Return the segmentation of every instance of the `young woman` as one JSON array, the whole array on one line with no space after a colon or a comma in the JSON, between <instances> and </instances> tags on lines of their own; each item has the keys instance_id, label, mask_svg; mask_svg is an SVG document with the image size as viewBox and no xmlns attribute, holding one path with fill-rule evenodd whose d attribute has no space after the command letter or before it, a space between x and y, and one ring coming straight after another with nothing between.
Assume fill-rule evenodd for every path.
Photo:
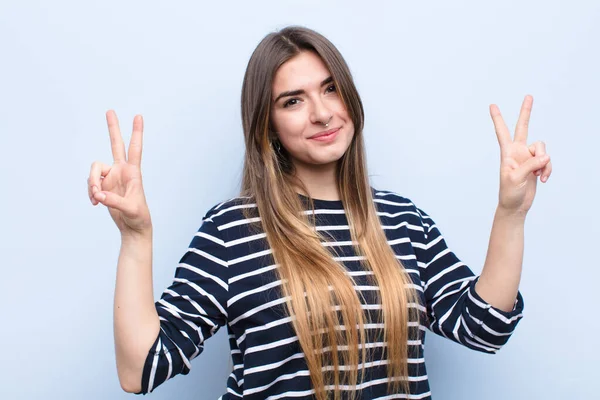
<instances>
[{"instance_id":1,"label":"young woman","mask_svg":"<svg viewBox=\"0 0 600 400\"><path fill-rule=\"evenodd\" d=\"M242 89L242 116L246 148L241 196L215 205L208 212L177 267L173 282L155 304L152 292L152 225L140 178L143 119L136 115L127 158L114 111L106 113L115 164L93 163L88 184L91 203L106 205L122 236L114 305L114 329L118 374L124 391L146 394L173 376L190 372L191 360L202 352L204 341L226 324L234 367L222 399L351 399L431 398L422 350L426 328L476 351L495 353L506 343L522 315L523 301L518 289L522 264L524 220L535 196L537 176L545 183L553 170L543 142L526 145L532 97L526 96L513 141L496 105L489 107L501 149L500 194L483 273L478 277L449 250L435 222L406 197L369 186L363 138L363 106L343 57L325 37L304 27L290 27L264 37L249 61Z\"/></svg>"}]
</instances>

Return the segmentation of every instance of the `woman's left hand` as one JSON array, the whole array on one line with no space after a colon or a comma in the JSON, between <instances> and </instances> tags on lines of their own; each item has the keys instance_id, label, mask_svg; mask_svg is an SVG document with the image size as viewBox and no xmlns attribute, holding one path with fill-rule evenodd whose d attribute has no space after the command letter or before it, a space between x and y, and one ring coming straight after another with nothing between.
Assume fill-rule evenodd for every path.
<instances>
[{"instance_id":1,"label":"woman's left hand","mask_svg":"<svg viewBox=\"0 0 600 400\"><path fill-rule=\"evenodd\" d=\"M552 164L549 156L546 152L545 143L540 141L527 145L528 128L533 101L532 96L527 95L524 100L515 131L514 140L511 139L511 135L502 117L498 106L494 104L490 105L490 112L494 125L500 147L501 155L500 175L499 210L506 214L513 215L525 216L532 204L535 196L538 175L542 182L546 183L552 172Z\"/></svg>"}]
</instances>

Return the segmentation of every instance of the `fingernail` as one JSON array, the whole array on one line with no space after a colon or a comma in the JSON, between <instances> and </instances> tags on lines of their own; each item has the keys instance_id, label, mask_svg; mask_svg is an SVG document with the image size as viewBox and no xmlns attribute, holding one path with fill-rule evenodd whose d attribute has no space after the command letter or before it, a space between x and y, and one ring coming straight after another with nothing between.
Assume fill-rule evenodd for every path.
<instances>
[{"instance_id":1,"label":"fingernail","mask_svg":"<svg viewBox=\"0 0 600 400\"><path fill-rule=\"evenodd\" d=\"M98 193L98 198L102 201L104 201L106 199L106 195L103 193Z\"/></svg>"}]
</instances>

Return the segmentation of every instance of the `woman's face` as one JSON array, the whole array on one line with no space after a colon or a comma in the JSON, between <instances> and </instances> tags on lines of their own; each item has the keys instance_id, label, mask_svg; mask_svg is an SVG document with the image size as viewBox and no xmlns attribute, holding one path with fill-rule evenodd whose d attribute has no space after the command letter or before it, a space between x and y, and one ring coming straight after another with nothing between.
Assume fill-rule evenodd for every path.
<instances>
[{"instance_id":1,"label":"woman's face","mask_svg":"<svg viewBox=\"0 0 600 400\"><path fill-rule=\"evenodd\" d=\"M271 114L271 123L282 145L290 155L295 166L325 166L338 161L349 147L354 134L354 125L338 93L329 71L319 56L312 51L304 51L283 64L276 73L273 84L273 99ZM318 138L322 133L332 133L329 135Z\"/></svg>"}]
</instances>

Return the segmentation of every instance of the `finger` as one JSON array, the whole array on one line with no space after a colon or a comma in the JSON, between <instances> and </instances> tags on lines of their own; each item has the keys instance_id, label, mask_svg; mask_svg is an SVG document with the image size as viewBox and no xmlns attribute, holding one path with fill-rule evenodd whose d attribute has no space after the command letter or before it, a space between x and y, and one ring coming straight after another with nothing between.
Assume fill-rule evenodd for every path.
<instances>
[{"instance_id":1,"label":"finger","mask_svg":"<svg viewBox=\"0 0 600 400\"><path fill-rule=\"evenodd\" d=\"M532 156L541 155L546 154L546 146L544 142L542 141L538 141L528 146L528 148Z\"/></svg>"},{"instance_id":2,"label":"finger","mask_svg":"<svg viewBox=\"0 0 600 400\"><path fill-rule=\"evenodd\" d=\"M101 178L106 176L109 172L111 168L110 166L101 162L95 161L97 162L92 163L90 174L88 178L88 195L93 204L96 206L97 202L94 198L93 194L97 191L102 190L102 183Z\"/></svg>"},{"instance_id":3,"label":"finger","mask_svg":"<svg viewBox=\"0 0 600 400\"><path fill-rule=\"evenodd\" d=\"M99 202L108 207L116 209L126 214L132 214L130 208L132 208L128 205L123 197L112 192L97 191L94 195L94 198Z\"/></svg>"},{"instance_id":4,"label":"finger","mask_svg":"<svg viewBox=\"0 0 600 400\"><path fill-rule=\"evenodd\" d=\"M526 95L522 105L519 117L516 125L514 141L517 142L526 143L528 134L528 130L530 119L533 102L533 97L530 95Z\"/></svg>"},{"instance_id":5,"label":"finger","mask_svg":"<svg viewBox=\"0 0 600 400\"><path fill-rule=\"evenodd\" d=\"M527 178L529 174L539 169L543 169L550 160L550 157L546 154L541 156L537 156L528 160L524 163L519 168L516 173L518 177L516 177L518 181L523 181Z\"/></svg>"},{"instance_id":6,"label":"finger","mask_svg":"<svg viewBox=\"0 0 600 400\"><path fill-rule=\"evenodd\" d=\"M532 156L541 156L545 154L546 154L546 146L544 142L540 141L539 141L530 145L528 148ZM534 171L535 176L540 176L542 172L541 168L538 170Z\"/></svg>"},{"instance_id":7,"label":"finger","mask_svg":"<svg viewBox=\"0 0 600 400\"><path fill-rule=\"evenodd\" d=\"M125 162L125 148L120 131L119 124L116 114L113 110L109 110L106 114L106 116L109 132L111 143L113 158L115 162Z\"/></svg>"},{"instance_id":8,"label":"finger","mask_svg":"<svg viewBox=\"0 0 600 400\"><path fill-rule=\"evenodd\" d=\"M510 144L511 140L510 133L503 119L499 109L497 105L493 104L490 107L490 114L493 121L495 130L497 137L501 150L501 154L504 154L504 149Z\"/></svg>"},{"instance_id":9,"label":"finger","mask_svg":"<svg viewBox=\"0 0 600 400\"><path fill-rule=\"evenodd\" d=\"M542 174L541 181L545 183L549 178L552 172L552 164L550 161L543 170Z\"/></svg>"},{"instance_id":10,"label":"finger","mask_svg":"<svg viewBox=\"0 0 600 400\"><path fill-rule=\"evenodd\" d=\"M129 146L128 154L128 158L129 162L141 168L142 147L143 125L143 119L141 115L136 115L134 118L132 135Z\"/></svg>"}]
</instances>

